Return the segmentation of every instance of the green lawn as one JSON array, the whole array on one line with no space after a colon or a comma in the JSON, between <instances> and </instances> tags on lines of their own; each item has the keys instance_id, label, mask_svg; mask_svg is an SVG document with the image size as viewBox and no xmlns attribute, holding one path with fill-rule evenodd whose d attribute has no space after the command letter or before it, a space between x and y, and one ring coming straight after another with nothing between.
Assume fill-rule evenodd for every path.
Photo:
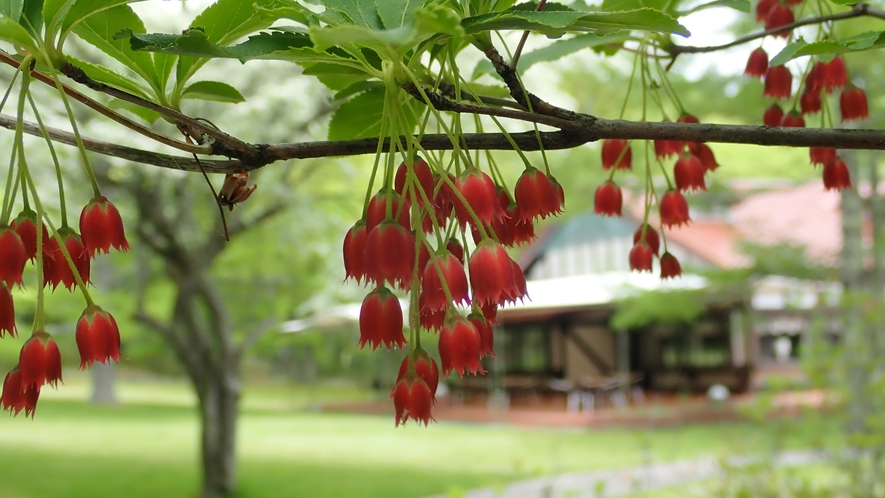
<instances>
[{"instance_id":1,"label":"green lawn","mask_svg":"<svg viewBox=\"0 0 885 498\"><path fill-rule=\"evenodd\" d=\"M649 462L753 450L781 438L788 447L817 446L816 430L797 430L803 424L715 424L640 431L622 429L599 431L528 429L490 425L472 425L441 422L426 428L413 426L394 428L393 417L329 414L307 411L303 408L328 398L360 396L353 389L311 389L265 386L246 390L239 434L240 496L252 498L289 496L332 497L414 497L468 489L479 486L499 486L517 479L543 475L636 465ZM45 391L34 420L17 417L0 421L0 495L4 498L191 497L198 489L197 419L187 387L176 383L122 383L120 391L123 405L114 407L91 406L83 402L88 387L83 380L71 380L58 391Z\"/></svg>"}]
</instances>

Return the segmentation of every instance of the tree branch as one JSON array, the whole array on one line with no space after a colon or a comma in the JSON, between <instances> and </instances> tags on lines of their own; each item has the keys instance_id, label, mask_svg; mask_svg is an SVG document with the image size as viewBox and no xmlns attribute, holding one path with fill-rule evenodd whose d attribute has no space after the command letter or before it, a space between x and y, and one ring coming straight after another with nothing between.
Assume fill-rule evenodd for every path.
<instances>
[{"instance_id":1,"label":"tree branch","mask_svg":"<svg viewBox=\"0 0 885 498\"><path fill-rule=\"evenodd\" d=\"M211 154L211 147L196 145L170 138L156 132L119 114L67 85L62 84L63 91L67 95L90 108L116 122L151 139L168 146L187 152L199 154ZM51 77L39 71L33 70L31 76L41 82L55 88L55 82ZM0 49L0 61L15 67L21 63Z\"/></svg>"},{"instance_id":2,"label":"tree branch","mask_svg":"<svg viewBox=\"0 0 885 498\"><path fill-rule=\"evenodd\" d=\"M406 92L422 104L432 105L436 110L468 114L476 114L500 117L548 125L560 129L569 129L576 128L579 124L550 115L479 105L457 102L449 99L426 88L420 89L413 84L402 87Z\"/></svg>"},{"instance_id":3,"label":"tree branch","mask_svg":"<svg viewBox=\"0 0 885 498\"><path fill-rule=\"evenodd\" d=\"M866 3L861 2L854 5L850 11L824 16L808 18L776 28L763 31L739 38L726 44L711 46L684 46L675 44L669 47L662 47L675 59L680 53L707 53L726 49L768 36L786 32L799 27L827 22L866 16L874 17L885 20L885 10L874 7Z\"/></svg>"},{"instance_id":4,"label":"tree branch","mask_svg":"<svg viewBox=\"0 0 885 498\"><path fill-rule=\"evenodd\" d=\"M273 329L277 321L275 317L271 315L260 323L241 341L236 350L236 355L239 360L255 343L269 331Z\"/></svg>"},{"instance_id":5,"label":"tree branch","mask_svg":"<svg viewBox=\"0 0 885 498\"><path fill-rule=\"evenodd\" d=\"M829 147L845 149L885 150L885 131L868 129L853 130L835 129L771 127L763 126L673 123L669 122L637 122L594 118L574 132L540 132L541 142L545 150L569 149L601 139L615 138L628 139L671 140L799 147ZM262 145L271 159L267 164L282 160L375 154L378 143L377 139L354 139L356 140L322 141ZM199 164L192 158L172 156L108 143L84 137L86 148L98 153L180 171L200 172ZM472 150L512 150L512 145L502 133L469 133L463 135L463 143ZM245 165L238 160L216 161L200 160L208 173L228 173L257 170L265 164ZM429 134L421 137L421 145L427 150L452 150L451 138L443 134ZM539 151L539 142L534 132L511 133L511 137L523 151ZM49 127L50 138L73 146L73 135ZM0 126L12 129L15 125L15 118L0 115ZM37 136L41 136L36 124L25 122L25 132ZM390 151L390 138L384 138L382 152ZM400 138L404 148L406 138Z\"/></svg>"},{"instance_id":6,"label":"tree branch","mask_svg":"<svg viewBox=\"0 0 885 498\"><path fill-rule=\"evenodd\" d=\"M191 157L174 156L115 144L83 136L84 144L87 150L110 156L165 168L191 172L200 170L197 162ZM200 161L208 173L225 173L243 170L242 163L237 160L218 160L204 159ZM54 141L76 147L76 139L72 133L51 127L46 127L48 134ZM0 114L0 127L12 130L16 127L17 119L11 116ZM38 137L42 136L38 124L28 121L23 121L25 133ZM211 148L203 146L192 146L204 149L200 154L211 153Z\"/></svg>"}]
</instances>

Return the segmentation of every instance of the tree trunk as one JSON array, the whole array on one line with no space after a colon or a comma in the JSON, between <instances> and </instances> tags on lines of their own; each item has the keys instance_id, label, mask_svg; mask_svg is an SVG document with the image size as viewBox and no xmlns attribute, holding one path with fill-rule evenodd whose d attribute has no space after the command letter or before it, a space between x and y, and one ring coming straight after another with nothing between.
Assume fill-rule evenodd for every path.
<instances>
[{"instance_id":1,"label":"tree trunk","mask_svg":"<svg viewBox=\"0 0 885 498\"><path fill-rule=\"evenodd\" d=\"M93 379L91 401L93 404L116 405L118 401L116 394L115 384L116 376L116 366L110 362L104 363L97 362L91 367Z\"/></svg>"},{"instance_id":2,"label":"tree trunk","mask_svg":"<svg viewBox=\"0 0 885 498\"><path fill-rule=\"evenodd\" d=\"M212 498L228 496L235 492L236 482L236 455L235 451L236 425L240 392L239 373L235 371L229 371L207 377L206 381L197 388L200 405L202 432L202 469L203 473L202 498Z\"/></svg>"}]
</instances>

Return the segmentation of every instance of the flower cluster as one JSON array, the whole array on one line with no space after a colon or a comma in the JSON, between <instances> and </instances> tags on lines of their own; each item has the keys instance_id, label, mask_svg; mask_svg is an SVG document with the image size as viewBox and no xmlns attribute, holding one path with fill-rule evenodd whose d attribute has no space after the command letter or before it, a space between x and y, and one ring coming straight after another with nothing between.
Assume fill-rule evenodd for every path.
<instances>
[{"instance_id":1,"label":"flower cluster","mask_svg":"<svg viewBox=\"0 0 885 498\"><path fill-rule=\"evenodd\" d=\"M564 190L551 175L529 165L520 176L511 194L487 173L475 167L464 168L457 176L420 158L401 163L388 177L393 181L369 199L362 218L351 227L344 238L343 249L346 277L368 285L371 289L361 305L359 347L409 348L391 395L396 411L396 425L411 419L428 424L440 372L445 376L454 372L460 375L485 373L479 359L494 354L492 329L500 305L522 300L526 295L526 281L522 270L505 249L534 240L534 222L559 214L564 206ZM420 330L438 334L439 364L420 347ZM410 317L406 322L397 290L410 295Z\"/></svg>"},{"instance_id":2,"label":"flower cluster","mask_svg":"<svg viewBox=\"0 0 885 498\"><path fill-rule=\"evenodd\" d=\"M92 302L84 286L90 282L90 260L100 253L108 253L111 248L123 251L128 250L129 246L124 234L123 222L117 208L102 196L97 196L88 203L81 213L78 233L64 223L57 231L50 233L34 211L26 208L7 225L0 225L0 338L7 334L13 337L17 335L16 320L12 290L15 285L21 286L27 261L33 261L42 275L42 286L54 290L62 283L69 291L78 286L86 298L87 306L76 325L76 341L81 358L80 368L88 368L95 362L119 361L120 352L120 335L114 317ZM42 330L42 308L39 304L33 333L21 348L18 365L8 372L3 382L0 406L15 415L24 410L26 415L33 415L41 388L48 384L54 387L62 378L61 354L58 346L50 334Z\"/></svg>"},{"instance_id":3,"label":"flower cluster","mask_svg":"<svg viewBox=\"0 0 885 498\"><path fill-rule=\"evenodd\" d=\"M672 177L673 183L667 177L669 188L657 198L661 230L687 224L690 220L688 205L682 192L706 190L705 174L720 167L709 145L702 142L688 142L669 140L656 140L653 142L656 160L663 161L676 156ZM640 272L652 270L654 257L660 256L660 238L659 233L645 220L635 233L634 245L629 254L629 269ZM622 216L623 194L613 179L615 171L613 169L608 180L597 188L594 201L594 213L605 216ZM617 152L618 169L632 169L629 143L622 140L604 140L602 147L602 163L604 169L611 169ZM682 271L678 261L672 254L666 251L666 239L664 239L665 251L660 257L661 279L680 276ZM698 124L700 119L684 111L677 122ZM647 202L646 207L646 220L649 206ZM650 191L646 196L655 196Z\"/></svg>"},{"instance_id":4,"label":"flower cluster","mask_svg":"<svg viewBox=\"0 0 885 498\"><path fill-rule=\"evenodd\" d=\"M822 113L828 95L840 90L839 105L842 122L865 119L870 115L865 91L851 83L845 62L840 55L826 62L819 60L810 61L800 85L800 92L797 104L787 112L775 101L764 111L763 122L766 126L806 127L805 116L821 113L822 124L827 125L828 113ZM757 48L749 55L744 75L764 80L764 95L776 100L792 98L793 73L784 65L770 67L767 53L761 48ZM811 163L823 166L823 181L826 189L841 189L852 187L847 167L842 159L837 157L835 149L811 148ZM772 15L778 10L789 9L791 3L769 6L767 0L761 0L757 7L757 14L768 8Z\"/></svg>"}]
</instances>

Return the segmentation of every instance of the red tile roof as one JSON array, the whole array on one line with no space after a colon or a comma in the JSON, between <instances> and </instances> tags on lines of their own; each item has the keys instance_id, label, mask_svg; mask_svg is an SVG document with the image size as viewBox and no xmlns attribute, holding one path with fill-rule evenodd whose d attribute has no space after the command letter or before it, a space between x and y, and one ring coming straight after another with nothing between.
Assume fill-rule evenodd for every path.
<instances>
[{"instance_id":1,"label":"red tile roof","mask_svg":"<svg viewBox=\"0 0 885 498\"><path fill-rule=\"evenodd\" d=\"M840 208L840 196L837 192L825 190L819 181L800 186L752 195L732 208L732 222L738 236L745 240L763 244L791 243L806 246L808 256L816 260L832 264L837 262L842 242Z\"/></svg>"}]
</instances>

